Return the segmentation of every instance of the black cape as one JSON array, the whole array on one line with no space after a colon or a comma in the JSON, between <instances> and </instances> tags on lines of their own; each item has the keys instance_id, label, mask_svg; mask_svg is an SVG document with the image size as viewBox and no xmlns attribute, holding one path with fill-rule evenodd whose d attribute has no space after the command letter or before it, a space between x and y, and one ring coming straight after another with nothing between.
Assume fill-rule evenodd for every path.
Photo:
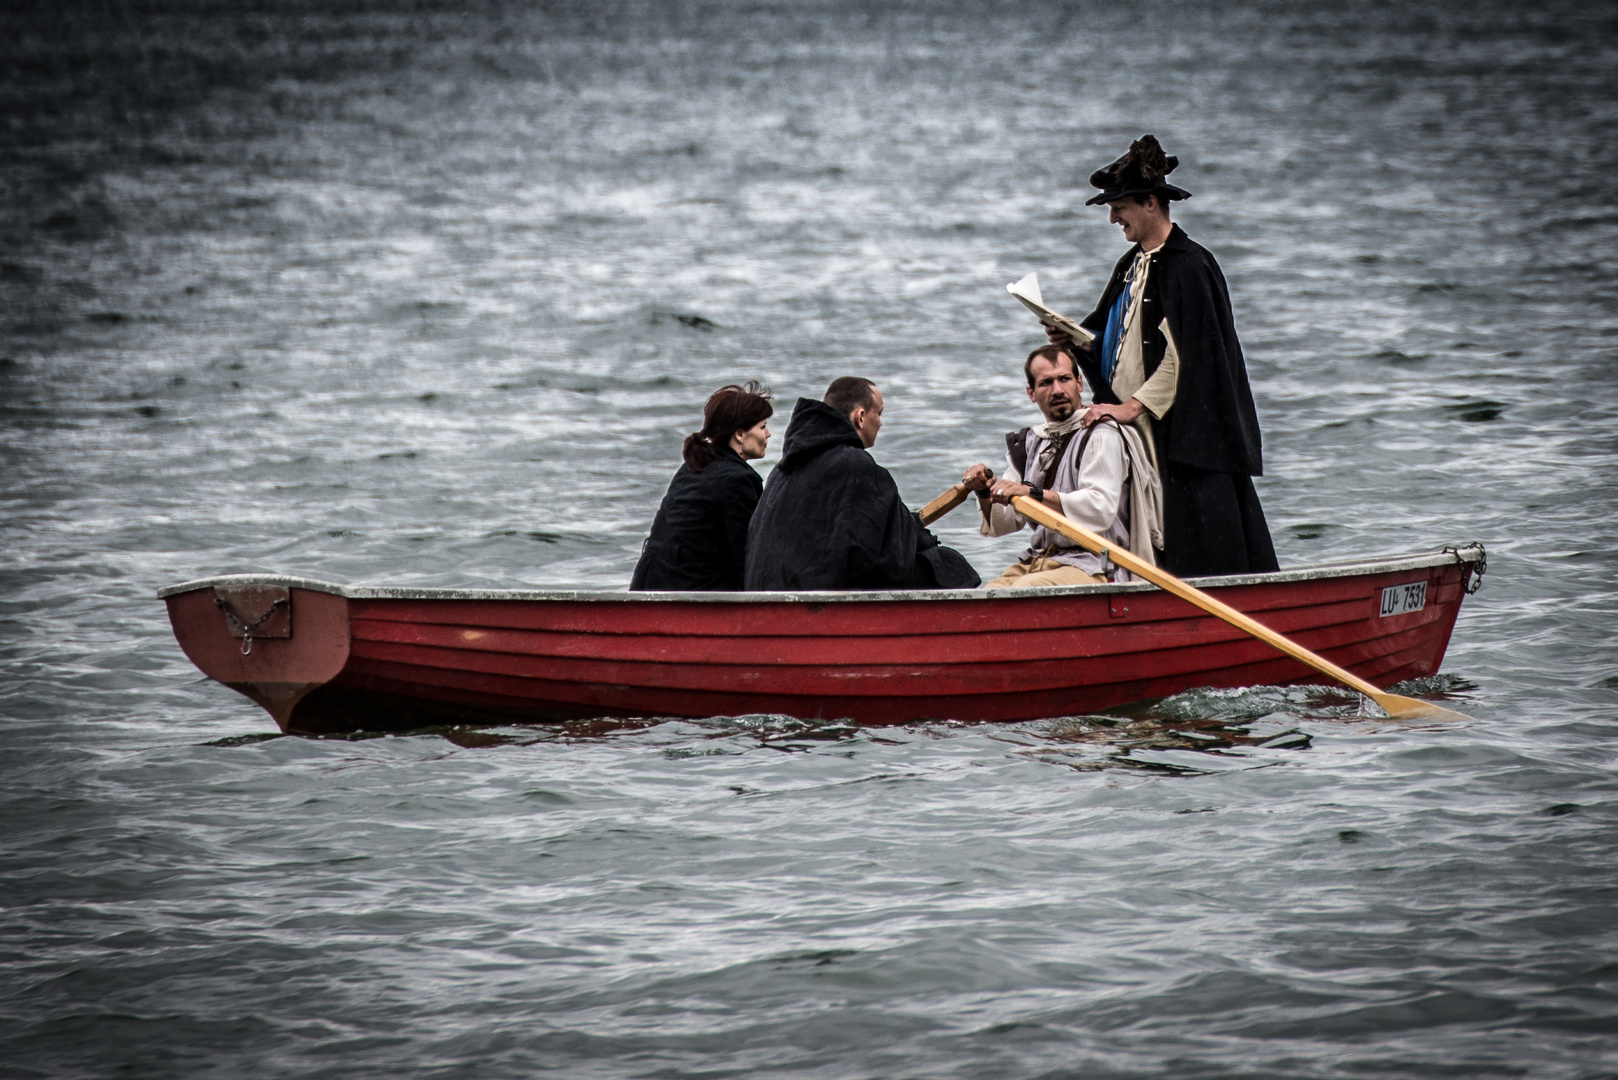
<instances>
[{"instance_id":1,"label":"black cape","mask_svg":"<svg viewBox=\"0 0 1618 1080\"><path fill-rule=\"evenodd\" d=\"M1278 567L1268 529L1251 477L1262 475L1261 435L1225 279L1213 256L1174 225L1161 251L1155 256L1142 301L1143 358L1148 379L1162 362L1168 343L1159 326L1166 319L1177 345L1179 366L1174 406L1152 426L1164 488L1165 568L1180 576L1190 576L1275 571ZM1125 277L1141 247L1136 244L1119 260L1094 312L1081 323L1101 338L1111 306L1125 286ZM1079 365L1098 403L1119 404L1119 399L1103 376L1094 351L1080 354Z\"/></svg>"},{"instance_id":2,"label":"black cape","mask_svg":"<svg viewBox=\"0 0 1618 1080\"><path fill-rule=\"evenodd\" d=\"M782 460L772 472L755 512L749 534L745 587L761 591L974 588L982 581L964 557L952 549L943 547L901 500L893 477L873 460L846 416L820 401L798 399L784 439Z\"/></svg>"},{"instance_id":3,"label":"black cape","mask_svg":"<svg viewBox=\"0 0 1618 1080\"><path fill-rule=\"evenodd\" d=\"M749 523L763 487L762 478L728 445L719 447L718 457L699 473L682 464L675 475L660 506L632 578L631 591L741 591L743 584Z\"/></svg>"}]
</instances>

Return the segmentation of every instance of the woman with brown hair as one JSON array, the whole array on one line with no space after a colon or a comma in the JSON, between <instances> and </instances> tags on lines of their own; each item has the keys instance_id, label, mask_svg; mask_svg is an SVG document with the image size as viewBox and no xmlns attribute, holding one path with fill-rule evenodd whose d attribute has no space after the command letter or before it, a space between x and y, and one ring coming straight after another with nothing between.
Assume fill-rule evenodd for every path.
<instances>
[{"instance_id":1,"label":"woman with brown hair","mask_svg":"<svg viewBox=\"0 0 1618 1080\"><path fill-rule=\"evenodd\" d=\"M715 392L705 404L703 428L684 439L682 466L678 469L659 508L630 584L631 591L740 591L743 585L748 527L763 486L762 478L745 462L763 458L771 434L766 421L773 413L769 390L753 381L742 386L728 385Z\"/></svg>"}]
</instances>

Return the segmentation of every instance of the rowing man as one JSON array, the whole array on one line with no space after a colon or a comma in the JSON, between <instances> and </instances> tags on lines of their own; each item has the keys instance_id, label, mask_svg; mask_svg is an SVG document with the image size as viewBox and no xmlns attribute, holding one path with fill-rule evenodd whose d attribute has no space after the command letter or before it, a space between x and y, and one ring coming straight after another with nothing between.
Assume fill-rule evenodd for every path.
<instances>
[{"instance_id":1,"label":"rowing man","mask_svg":"<svg viewBox=\"0 0 1618 1080\"><path fill-rule=\"evenodd\" d=\"M1006 473L997 481L985 464L974 464L963 473L963 483L978 496L981 535L999 536L1020 530L1028 521L1009 505L1014 497L1027 496L1155 565L1157 549L1163 544L1159 481L1142 438L1133 427L1108 420L1084 427L1078 409L1082 384L1071 350L1049 344L1032 352L1024 364L1028 398L1040 409L1046 423L1007 434ZM1037 525L1028 549L986 588L1020 588L1085 584L1129 579L1129 575L1055 531Z\"/></svg>"}]
</instances>

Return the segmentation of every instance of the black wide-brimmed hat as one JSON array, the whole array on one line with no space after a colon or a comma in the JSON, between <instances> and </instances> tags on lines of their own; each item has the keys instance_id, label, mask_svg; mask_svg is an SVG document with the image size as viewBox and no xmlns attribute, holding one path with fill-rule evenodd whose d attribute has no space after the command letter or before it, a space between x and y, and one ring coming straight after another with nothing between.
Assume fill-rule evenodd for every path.
<instances>
[{"instance_id":1,"label":"black wide-brimmed hat","mask_svg":"<svg viewBox=\"0 0 1618 1080\"><path fill-rule=\"evenodd\" d=\"M1157 194L1170 201L1188 199L1192 193L1166 182L1164 178L1178 166L1178 157L1165 155L1154 135L1146 134L1132 143L1127 153L1090 175L1089 183L1102 191L1086 201L1086 205L1106 204L1130 196L1143 196Z\"/></svg>"}]
</instances>

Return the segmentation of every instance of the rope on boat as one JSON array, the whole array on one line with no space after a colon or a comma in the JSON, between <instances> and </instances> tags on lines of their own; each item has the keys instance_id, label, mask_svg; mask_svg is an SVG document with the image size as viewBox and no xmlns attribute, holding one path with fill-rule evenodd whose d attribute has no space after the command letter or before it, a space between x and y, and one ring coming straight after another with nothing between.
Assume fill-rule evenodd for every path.
<instances>
[{"instance_id":1,"label":"rope on boat","mask_svg":"<svg viewBox=\"0 0 1618 1080\"><path fill-rule=\"evenodd\" d=\"M244 623L224 599L216 595L213 600L224 614L228 622L241 632L243 641L241 652L243 656L250 655L252 647L252 631L262 625L279 609L287 605L288 601L285 597L276 599L262 615L250 624Z\"/></svg>"}]
</instances>

